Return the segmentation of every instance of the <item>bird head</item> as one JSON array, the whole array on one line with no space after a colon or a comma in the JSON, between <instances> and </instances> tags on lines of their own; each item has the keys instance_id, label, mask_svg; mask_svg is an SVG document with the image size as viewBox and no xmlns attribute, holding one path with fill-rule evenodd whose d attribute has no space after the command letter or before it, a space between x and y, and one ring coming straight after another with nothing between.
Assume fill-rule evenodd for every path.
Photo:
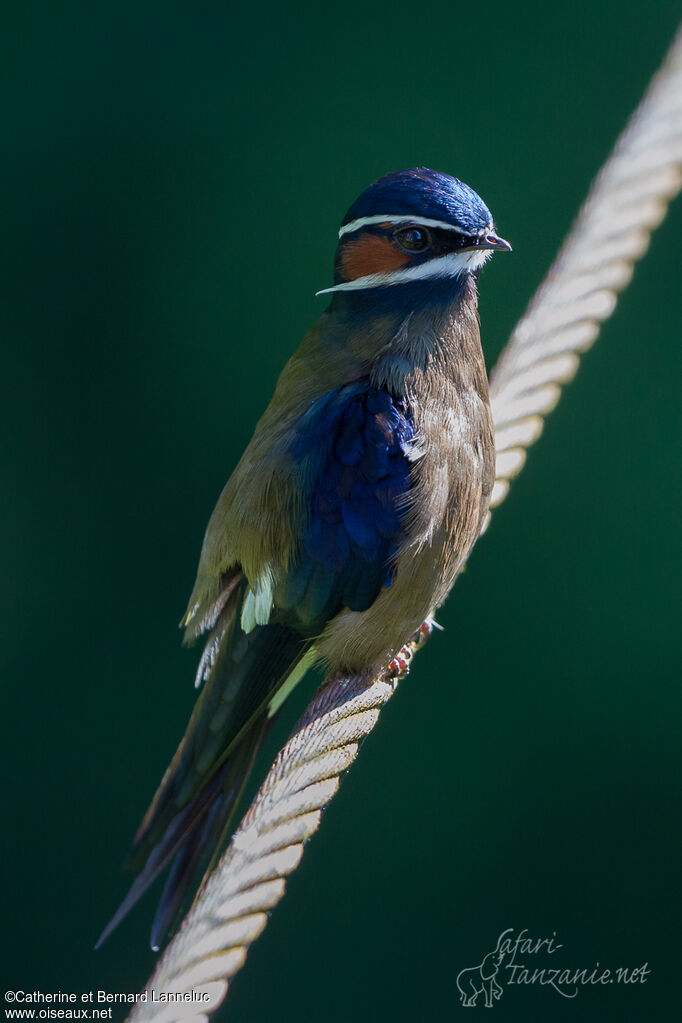
<instances>
[{"instance_id":1,"label":"bird head","mask_svg":"<svg viewBox=\"0 0 682 1023\"><path fill-rule=\"evenodd\" d=\"M437 281L454 281L477 272L495 251L511 251L511 245L496 234L491 213L476 192L457 178L425 168L415 168L388 174L369 186L350 207L341 225L335 261L334 286L317 293L342 292L360 292L418 283L425 285Z\"/></svg>"}]
</instances>

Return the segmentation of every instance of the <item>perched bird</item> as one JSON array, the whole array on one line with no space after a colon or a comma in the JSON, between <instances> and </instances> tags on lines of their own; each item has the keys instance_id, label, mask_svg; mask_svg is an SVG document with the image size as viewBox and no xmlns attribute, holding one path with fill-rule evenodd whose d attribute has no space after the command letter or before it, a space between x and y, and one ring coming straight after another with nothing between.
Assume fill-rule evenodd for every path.
<instances>
[{"instance_id":1,"label":"perched bird","mask_svg":"<svg viewBox=\"0 0 682 1023\"><path fill-rule=\"evenodd\" d=\"M332 299L281 373L272 399L217 504L206 530L195 584L183 622L187 644L207 635L196 678L203 688L184 736L136 836L130 862L140 871L127 897L99 940L103 941L162 870L171 866L152 929L152 947L156 948L173 924L194 881L227 842L231 816L269 721L312 662L321 661L330 672L370 675L386 667L402 646L446 598L480 531L488 509L494 474L494 438L477 312L477 274L493 252L511 249L495 232L491 213L476 193L456 178L421 167L387 175L370 186L351 206L340 227L333 286L321 291Z\"/></svg>"}]
</instances>

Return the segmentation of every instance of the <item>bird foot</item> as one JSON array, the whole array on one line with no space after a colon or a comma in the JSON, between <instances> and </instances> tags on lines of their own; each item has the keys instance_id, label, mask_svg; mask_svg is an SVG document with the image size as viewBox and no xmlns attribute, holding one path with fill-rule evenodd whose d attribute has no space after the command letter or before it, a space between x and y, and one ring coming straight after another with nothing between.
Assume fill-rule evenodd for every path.
<instances>
[{"instance_id":1,"label":"bird foot","mask_svg":"<svg viewBox=\"0 0 682 1023\"><path fill-rule=\"evenodd\" d=\"M434 628L441 628L432 618L422 623L422 624L410 640L410 644L414 644L415 649L423 645L433 634Z\"/></svg>"},{"instance_id":2,"label":"bird foot","mask_svg":"<svg viewBox=\"0 0 682 1023\"><path fill-rule=\"evenodd\" d=\"M412 656L412 652L408 645L404 645L399 652L390 662L387 669L387 674L389 678L401 678L406 676L409 671L409 663Z\"/></svg>"},{"instance_id":3,"label":"bird foot","mask_svg":"<svg viewBox=\"0 0 682 1023\"><path fill-rule=\"evenodd\" d=\"M410 663L415 651L425 643L430 637L434 630L434 623L430 620L426 620L419 628L410 639L407 644L403 646L395 657L390 662L387 669L387 676L390 678L401 678L406 676L409 672Z\"/></svg>"}]
</instances>

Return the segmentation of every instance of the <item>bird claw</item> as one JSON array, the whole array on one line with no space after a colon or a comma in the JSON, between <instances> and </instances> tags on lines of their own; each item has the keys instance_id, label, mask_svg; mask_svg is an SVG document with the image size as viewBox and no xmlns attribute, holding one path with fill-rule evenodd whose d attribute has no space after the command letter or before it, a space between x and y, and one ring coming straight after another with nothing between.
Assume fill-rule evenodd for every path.
<instances>
[{"instance_id":1,"label":"bird claw","mask_svg":"<svg viewBox=\"0 0 682 1023\"><path fill-rule=\"evenodd\" d=\"M403 646L395 657L390 662L387 669L387 676L390 678L401 678L406 676L409 672L410 663L415 651L423 645L431 636L434 630L434 623L430 620L426 620L413 635L407 644Z\"/></svg>"},{"instance_id":2,"label":"bird claw","mask_svg":"<svg viewBox=\"0 0 682 1023\"><path fill-rule=\"evenodd\" d=\"M423 645L433 634L435 622L430 619L422 623L422 624L410 640L410 644L414 645L415 649Z\"/></svg>"},{"instance_id":3,"label":"bird claw","mask_svg":"<svg viewBox=\"0 0 682 1023\"><path fill-rule=\"evenodd\" d=\"M387 673L389 678L401 678L406 676L409 671L409 663L413 653L407 645L402 647L398 654L392 659L388 666Z\"/></svg>"}]
</instances>

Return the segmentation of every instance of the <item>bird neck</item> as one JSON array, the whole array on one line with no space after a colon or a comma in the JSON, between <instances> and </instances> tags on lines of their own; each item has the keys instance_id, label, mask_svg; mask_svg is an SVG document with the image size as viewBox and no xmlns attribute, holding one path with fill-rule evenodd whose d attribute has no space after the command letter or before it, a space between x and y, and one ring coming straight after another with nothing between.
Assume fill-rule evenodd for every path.
<instances>
[{"instance_id":1,"label":"bird neck","mask_svg":"<svg viewBox=\"0 0 682 1023\"><path fill-rule=\"evenodd\" d=\"M477 309L476 275L466 274L454 279L424 283L395 286L363 292L341 292L336 294L326 316L326 327L323 333L332 349L340 346L346 366L354 365L353 376L367 374L374 386L386 389L400 397L408 393L416 379L447 379L458 389L464 390L471 386L485 391L485 366L481 349Z\"/></svg>"},{"instance_id":2,"label":"bird neck","mask_svg":"<svg viewBox=\"0 0 682 1023\"><path fill-rule=\"evenodd\" d=\"M373 319L394 320L396 324L402 321L408 314L417 309L431 309L434 316L447 315L452 307L471 300L476 301L476 273L466 272L454 276L424 279L379 287L334 292L329 313L339 322L350 326Z\"/></svg>"},{"instance_id":3,"label":"bird neck","mask_svg":"<svg viewBox=\"0 0 682 1023\"><path fill-rule=\"evenodd\" d=\"M313 325L280 375L275 396L256 431L286 429L292 417L303 415L322 396L347 384L364 379L398 397L408 397L425 382L429 392L463 392L473 388L483 395L488 393L478 325L476 277L469 274L441 289L439 281L431 281L429 290L417 291L402 285L358 293L335 293L330 305Z\"/></svg>"}]
</instances>

